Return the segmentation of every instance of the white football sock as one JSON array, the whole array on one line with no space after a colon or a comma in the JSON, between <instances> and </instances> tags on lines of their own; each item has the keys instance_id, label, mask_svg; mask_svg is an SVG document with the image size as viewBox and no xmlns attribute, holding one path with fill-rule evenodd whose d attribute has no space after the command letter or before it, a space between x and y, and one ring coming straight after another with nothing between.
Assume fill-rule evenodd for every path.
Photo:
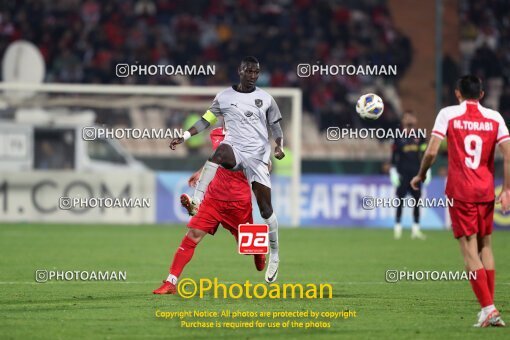
<instances>
[{"instance_id":1,"label":"white football sock","mask_svg":"<svg viewBox=\"0 0 510 340\"><path fill-rule=\"evenodd\" d=\"M412 232L413 234L418 233L420 232L420 228L419 224L415 223L413 223L412 226Z\"/></svg>"},{"instance_id":2,"label":"white football sock","mask_svg":"<svg viewBox=\"0 0 510 340\"><path fill-rule=\"evenodd\" d=\"M394 226L394 231L397 232L401 232L402 230L402 225L400 223L396 223Z\"/></svg>"},{"instance_id":3,"label":"white football sock","mask_svg":"<svg viewBox=\"0 0 510 340\"><path fill-rule=\"evenodd\" d=\"M175 285L177 284L178 278L175 276L171 274L169 274L167 280L165 280Z\"/></svg>"},{"instance_id":4,"label":"white football sock","mask_svg":"<svg viewBox=\"0 0 510 340\"><path fill-rule=\"evenodd\" d=\"M213 179L219 166L218 164L208 161L207 161L202 169L201 174L193 195L193 200L196 202L201 202L210 183Z\"/></svg>"},{"instance_id":5,"label":"white football sock","mask_svg":"<svg viewBox=\"0 0 510 340\"><path fill-rule=\"evenodd\" d=\"M269 226L269 238L270 256L270 260L277 261L279 260L278 249L279 251L278 238L278 223L277 218L274 212L273 213L268 219L264 219L265 223Z\"/></svg>"},{"instance_id":6,"label":"white football sock","mask_svg":"<svg viewBox=\"0 0 510 340\"><path fill-rule=\"evenodd\" d=\"M400 223L396 223L394 226L394 238L398 240L399 239L401 238L402 232L402 225Z\"/></svg>"}]
</instances>

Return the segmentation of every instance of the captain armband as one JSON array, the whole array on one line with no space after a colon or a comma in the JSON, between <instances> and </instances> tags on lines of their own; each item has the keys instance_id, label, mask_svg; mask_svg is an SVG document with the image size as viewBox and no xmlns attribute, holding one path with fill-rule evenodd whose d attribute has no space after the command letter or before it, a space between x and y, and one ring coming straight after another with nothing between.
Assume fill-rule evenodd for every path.
<instances>
[{"instance_id":1,"label":"captain armband","mask_svg":"<svg viewBox=\"0 0 510 340\"><path fill-rule=\"evenodd\" d=\"M201 117L204 119L208 122L211 126L217 123L218 120L216 116L209 110L207 110L205 114Z\"/></svg>"}]
</instances>

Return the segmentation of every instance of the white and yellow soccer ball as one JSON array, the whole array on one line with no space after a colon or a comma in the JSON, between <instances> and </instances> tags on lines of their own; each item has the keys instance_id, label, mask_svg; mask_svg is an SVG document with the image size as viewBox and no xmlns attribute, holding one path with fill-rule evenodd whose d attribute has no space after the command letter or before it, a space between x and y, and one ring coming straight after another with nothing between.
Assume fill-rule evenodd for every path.
<instances>
[{"instance_id":1,"label":"white and yellow soccer ball","mask_svg":"<svg viewBox=\"0 0 510 340\"><path fill-rule=\"evenodd\" d=\"M362 119L371 120L375 120L379 118L382 114L384 110L384 104L381 98L377 95L372 93L368 93L361 96L358 100L356 106L356 110L359 115Z\"/></svg>"}]
</instances>

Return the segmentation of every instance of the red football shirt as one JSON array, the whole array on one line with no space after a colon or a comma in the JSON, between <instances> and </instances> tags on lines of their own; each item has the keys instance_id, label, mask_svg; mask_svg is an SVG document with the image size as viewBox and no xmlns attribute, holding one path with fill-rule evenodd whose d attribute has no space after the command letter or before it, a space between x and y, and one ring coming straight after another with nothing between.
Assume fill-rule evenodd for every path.
<instances>
[{"instance_id":1,"label":"red football shirt","mask_svg":"<svg viewBox=\"0 0 510 340\"><path fill-rule=\"evenodd\" d=\"M496 144L510 140L508 129L502 117L499 112L484 107L474 100L467 100L458 105L443 108L439 113L436 119L432 134L442 140L447 135L448 157L448 170L446 190L446 195L451 198L466 202L487 202L495 200L494 183L494 156Z\"/></svg>"},{"instance_id":2,"label":"red football shirt","mask_svg":"<svg viewBox=\"0 0 510 340\"><path fill-rule=\"evenodd\" d=\"M206 194L207 197L223 201L234 201L251 200L251 189L243 171L232 171L219 167L214 178L209 185ZM213 149L216 149L223 140L225 136L222 128L216 128L211 131L210 136L213 145Z\"/></svg>"}]
</instances>

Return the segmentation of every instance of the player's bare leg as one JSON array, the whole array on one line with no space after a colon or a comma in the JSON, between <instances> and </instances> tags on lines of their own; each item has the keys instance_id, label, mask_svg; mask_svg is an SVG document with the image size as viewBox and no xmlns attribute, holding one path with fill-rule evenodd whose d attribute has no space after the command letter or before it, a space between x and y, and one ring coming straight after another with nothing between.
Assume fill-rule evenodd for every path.
<instances>
[{"instance_id":1,"label":"player's bare leg","mask_svg":"<svg viewBox=\"0 0 510 340\"><path fill-rule=\"evenodd\" d=\"M235 167L236 163L236 160L231 146L227 144L220 144L213 154L203 167L192 198L185 194L181 195L181 203L192 217L197 213L200 204L210 183L213 179L219 166L222 166L227 169L231 169Z\"/></svg>"},{"instance_id":2,"label":"player's bare leg","mask_svg":"<svg viewBox=\"0 0 510 340\"><path fill-rule=\"evenodd\" d=\"M168 277L159 288L153 291L154 294L176 294L177 290L176 288L179 276L184 268L193 256L196 245L200 242L207 233L201 230L190 228L183 239L174 256L172 264L170 268Z\"/></svg>"},{"instance_id":3,"label":"player's bare leg","mask_svg":"<svg viewBox=\"0 0 510 340\"><path fill-rule=\"evenodd\" d=\"M278 273L279 257L278 250L279 252L278 235L278 223L276 215L274 214L271 202L271 189L257 182L252 182L252 188L254 193L260 210L260 213L265 222L269 227L269 240L270 252L268 264L265 276L266 282L270 283L276 281Z\"/></svg>"},{"instance_id":4,"label":"player's bare leg","mask_svg":"<svg viewBox=\"0 0 510 340\"><path fill-rule=\"evenodd\" d=\"M459 243L464 260L466 269L470 272L474 272L477 278L473 279L469 279L474 292L481 306L481 311L478 315L478 320L474 327L487 327L492 324L499 325L504 325L497 310L494 305L493 300L488 285L486 272L479 255L477 235L459 237Z\"/></svg>"}]
</instances>

